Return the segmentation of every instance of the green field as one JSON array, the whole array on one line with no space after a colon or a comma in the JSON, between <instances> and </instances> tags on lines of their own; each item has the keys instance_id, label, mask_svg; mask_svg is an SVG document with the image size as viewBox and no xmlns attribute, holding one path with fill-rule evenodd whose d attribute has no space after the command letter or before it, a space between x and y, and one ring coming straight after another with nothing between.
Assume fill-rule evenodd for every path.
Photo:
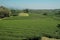
<instances>
[{"instance_id":1,"label":"green field","mask_svg":"<svg viewBox=\"0 0 60 40\"><path fill-rule=\"evenodd\" d=\"M0 40L21 40L23 38L31 37L38 36L42 36L43 34L41 33L49 33L47 34L55 36L56 35L55 32L57 29L56 25L60 23L60 20L56 20L50 17L45 16L38 14L30 14L30 16L26 17L18 17L20 16L11 17L0 20Z\"/></svg>"}]
</instances>

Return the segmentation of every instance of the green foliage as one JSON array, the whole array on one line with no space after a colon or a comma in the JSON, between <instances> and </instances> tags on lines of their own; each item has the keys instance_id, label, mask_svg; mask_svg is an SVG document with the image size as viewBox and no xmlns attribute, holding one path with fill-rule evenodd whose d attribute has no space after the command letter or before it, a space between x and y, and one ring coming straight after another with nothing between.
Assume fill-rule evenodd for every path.
<instances>
[{"instance_id":1,"label":"green foliage","mask_svg":"<svg viewBox=\"0 0 60 40\"><path fill-rule=\"evenodd\" d=\"M42 14L45 15L47 15L47 13Z\"/></svg>"},{"instance_id":2,"label":"green foliage","mask_svg":"<svg viewBox=\"0 0 60 40\"><path fill-rule=\"evenodd\" d=\"M16 16L23 11L21 10L15 9L11 9L12 14L10 15L15 16Z\"/></svg>"},{"instance_id":3,"label":"green foliage","mask_svg":"<svg viewBox=\"0 0 60 40\"><path fill-rule=\"evenodd\" d=\"M30 16L28 17L18 17L20 16L6 18L2 20L0 20L0 39L5 40L19 40L25 38L29 37L27 38L33 37L42 36L43 34L41 33L46 33L53 36L56 36L55 31L57 28L56 29L56 24L60 23L60 21L56 20L53 19L46 16L45 16L38 14L30 14Z\"/></svg>"},{"instance_id":4,"label":"green foliage","mask_svg":"<svg viewBox=\"0 0 60 40\"><path fill-rule=\"evenodd\" d=\"M60 24L56 24L58 25L56 26L58 29L56 31L57 34L60 35ZM59 37L60 37L60 36L59 35Z\"/></svg>"},{"instance_id":5,"label":"green foliage","mask_svg":"<svg viewBox=\"0 0 60 40\"><path fill-rule=\"evenodd\" d=\"M59 10L58 12L54 14L58 17L60 17L60 11Z\"/></svg>"},{"instance_id":6,"label":"green foliage","mask_svg":"<svg viewBox=\"0 0 60 40\"><path fill-rule=\"evenodd\" d=\"M11 13L11 11L9 9L2 6L0 8L0 18L9 17Z\"/></svg>"},{"instance_id":7,"label":"green foliage","mask_svg":"<svg viewBox=\"0 0 60 40\"><path fill-rule=\"evenodd\" d=\"M29 11L30 10L26 9L25 8L24 13L28 13Z\"/></svg>"},{"instance_id":8,"label":"green foliage","mask_svg":"<svg viewBox=\"0 0 60 40\"><path fill-rule=\"evenodd\" d=\"M0 40L21 40L28 37L28 38L32 37L43 36L43 32L45 34L46 32L47 36L53 37L57 38L55 37L60 37L60 33L59 35L55 30L57 30L56 24L60 24L60 19L59 22L57 18L57 20L52 18L57 16L54 14L58 11L54 10L27 10L29 9L24 10L24 12L28 12L26 13L31 12L29 14L31 15L27 17L21 17L17 16L18 14L18 13L22 12L22 10L17 10L11 9L12 14L10 14L14 16L6 18L5 18L1 20L0 21ZM43 16L47 14L42 15L43 13L47 13L49 15L45 16ZM7 9L5 12L4 10L4 13L8 13ZM3 14L2 16L4 16ZM1 9L0 8L0 10L1 10Z\"/></svg>"}]
</instances>

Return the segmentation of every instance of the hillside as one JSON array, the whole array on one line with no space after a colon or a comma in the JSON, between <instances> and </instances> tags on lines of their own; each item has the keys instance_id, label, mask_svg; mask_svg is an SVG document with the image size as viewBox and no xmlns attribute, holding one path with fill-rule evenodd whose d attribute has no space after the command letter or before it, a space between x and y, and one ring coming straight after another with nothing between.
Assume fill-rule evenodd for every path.
<instances>
[{"instance_id":1,"label":"hillside","mask_svg":"<svg viewBox=\"0 0 60 40\"><path fill-rule=\"evenodd\" d=\"M53 18L41 15L37 14L30 14L30 16L26 17L14 16L16 17L8 17L4 19L0 20L0 40L20 40L26 38L35 37L39 37L43 36L43 33L49 34L49 35L53 36L53 37L57 35L55 32L57 30L57 26L56 28L57 24L60 24L60 21L58 20L53 19Z\"/></svg>"}]
</instances>

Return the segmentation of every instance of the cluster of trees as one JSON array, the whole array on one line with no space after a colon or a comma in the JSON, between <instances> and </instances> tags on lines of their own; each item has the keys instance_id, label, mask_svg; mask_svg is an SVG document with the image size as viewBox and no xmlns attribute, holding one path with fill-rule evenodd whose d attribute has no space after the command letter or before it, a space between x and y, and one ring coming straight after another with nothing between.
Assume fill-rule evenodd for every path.
<instances>
[{"instance_id":1,"label":"cluster of trees","mask_svg":"<svg viewBox=\"0 0 60 40\"><path fill-rule=\"evenodd\" d=\"M16 16L19 15L17 14L21 12L28 13L29 12L28 9L21 10L15 9L9 9L3 6L0 6L0 18L8 17L12 16Z\"/></svg>"},{"instance_id":2,"label":"cluster of trees","mask_svg":"<svg viewBox=\"0 0 60 40\"><path fill-rule=\"evenodd\" d=\"M29 11L29 9L24 9L23 11L24 13L28 13Z\"/></svg>"},{"instance_id":3,"label":"cluster of trees","mask_svg":"<svg viewBox=\"0 0 60 40\"><path fill-rule=\"evenodd\" d=\"M21 10L15 9L11 9L12 14L10 15L14 16L18 16L18 14L22 12L27 13L29 13L29 10L27 9Z\"/></svg>"},{"instance_id":4,"label":"cluster of trees","mask_svg":"<svg viewBox=\"0 0 60 40\"><path fill-rule=\"evenodd\" d=\"M59 36L60 34L60 24L57 24L58 31L57 29L56 32L58 32Z\"/></svg>"},{"instance_id":5,"label":"cluster of trees","mask_svg":"<svg viewBox=\"0 0 60 40\"><path fill-rule=\"evenodd\" d=\"M59 9L55 10L37 10L29 9L31 10L27 9L22 10L14 9L9 9L3 6L0 6L0 18L2 18L12 16L17 16L18 14L18 13L22 12L26 13L30 13L35 14L36 12L36 14L49 15L54 15L58 17L60 17L60 10Z\"/></svg>"},{"instance_id":6,"label":"cluster of trees","mask_svg":"<svg viewBox=\"0 0 60 40\"><path fill-rule=\"evenodd\" d=\"M58 17L60 17L60 11L59 10L58 12L54 14Z\"/></svg>"},{"instance_id":7,"label":"cluster of trees","mask_svg":"<svg viewBox=\"0 0 60 40\"><path fill-rule=\"evenodd\" d=\"M2 6L0 6L0 18L9 17L11 13L12 12L8 9Z\"/></svg>"},{"instance_id":8,"label":"cluster of trees","mask_svg":"<svg viewBox=\"0 0 60 40\"><path fill-rule=\"evenodd\" d=\"M18 14L19 12L20 14L21 10L13 9L11 9L11 14L12 12L11 16L17 16Z\"/></svg>"}]
</instances>

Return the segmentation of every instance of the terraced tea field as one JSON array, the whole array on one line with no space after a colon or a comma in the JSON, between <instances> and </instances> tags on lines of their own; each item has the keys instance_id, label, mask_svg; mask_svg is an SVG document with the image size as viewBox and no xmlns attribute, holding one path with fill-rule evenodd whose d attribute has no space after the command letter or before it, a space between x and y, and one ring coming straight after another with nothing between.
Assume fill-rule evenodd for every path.
<instances>
[{"instance_id":1,"label":"terraced tea field","mask_svg":"<svg viewBox=\"0 0 60 40\"><path fill-rule=\"evenodd\" d=\"M45 17L37 15L38 16L34 16L24 17L19 17L19 16L7 18L0 20L0 40L23 40L21 39L26 38L38 36L42 36L43 34L41 33L47 33L53 36L57 35L55 33L55 32L57 29L56 25L60 23L60 21L58 20L52 19L54 18Z\"/></svg>"}]
</instances>

